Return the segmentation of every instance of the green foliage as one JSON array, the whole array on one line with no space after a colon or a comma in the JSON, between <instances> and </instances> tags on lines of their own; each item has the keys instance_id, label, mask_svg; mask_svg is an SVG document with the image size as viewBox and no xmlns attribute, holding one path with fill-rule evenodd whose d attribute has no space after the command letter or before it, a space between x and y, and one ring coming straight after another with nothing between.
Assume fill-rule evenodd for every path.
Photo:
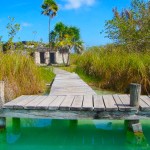
<instances>
[{"instance_id":1,"label":"green foliage","mask_svg":"<svg viewBox=\"0 0 150 150\"><path fill-rule=\"evenodd\" d=\"M51 48L50 41L51 41L50 32L50 22L53 17L57 15L58 9L59 9L58 6L54 0L44 0L44 1L41 7L42 9L42 14L45 15L49 17L49 31L48 35L49 41L49 48Z\"/></svg>"},{"instance_id":2,"label":"green foliage","mask_svg":"<svg viewBox=\"0 0 150 150\"><path fill-rule=\"evenodd\" d=\"M106 46L95 50L93 49L86 52L78 58L77 67L76 71L80 73L82 72L84 74L97 80L97 86L101 85L99 86L102 88L108 89L121 92L126 92L128 88L128 85L133 82L137 83L142 84L142 92L145 93L150 89L150 71L149 73L150 60L149 53L147 52L143 53L131 52L133 53L128 53L124 51L123 50L118 52L114 46L114 48L111 52L106 50Z\"/></svg>"},{"instance_id":3,"label":"green foliage","mask_svg":"<svg viewBox=\"0 0 150 150\"><path fill-rule=\"evenodd\" d=\"M3 51L5 52L9 50L14 50L15 48L14 44L11 40L3 44Z\"/></svg>"},{"instance_id":4,"label":"green foliage","mask_svg":"<svg viewBox=\"0 0 150 150\"><path fill-rule=\"evenodd\" d=\"M107 37L113 40L118 44L124 45L127 49L129 52L134 51L147 51L149 50L150 42L150 3L149 1L139 0L132 0L131 6L132 7L128 9L124 9L120 14L117 9L118 8L114 8L113 11L114 16L112 20L108 20L106 23L105 28L106 26L106 31Z\"/></svg>"},{"instance_id":5,"label":"green foliage","mask_svg":"<svg viewBox=\"0 0 150 150\"><path fill-rule=\"evenodd\" d=\"M15 36L20 29L20 24L16 23L15 22L15 18L11 17L9 17L9 22L6 27L8 31L9 40L7 41L12 42Z\"/></svg>"},{"instance_id":6,"label":"green foliage","mask_svg":"<svg viewBox=\"0 0 150 150\"><path fill-rule=\"evenodd\" d=\"M43 79L45 83L51 83L55 76L55 74L53 72L53 68L51 67L41 67L39 68L41 73L42 79Z\"/></svg>"},{"instance_id":7,"label":"green foliage","mask_svg":"<svg viewBox=\"0 0 150 150\"><path fill-rule=\"evenodd\" d=\"M70 60L70 54L72 49L74 48L74 49L76 53L80 53L84 50L83 47L83 43L80 38L80 31L78 28L71 26L67 26L62 23L63 22L58 22L60 23L57 23L54 29L51 33L52 40L51 41L53 48L53 49L58 50L62 53L62 57L64 65L67 65L68 67ZM66 53L68 53L68 58L66 63L64 60L64 53L68 52Z\"/></svg>"},{"instance_id":8,"label":"green foliage","mask_svg":"<svg viewBox=\"0 0 150 150\"><path fill-rule=\"evenodd\" d=\"M83 49L79 49L79 47L84 47L82 46L83 42L81 41L80 34L80 30L78 28L71 26L67 26L65 25L61 22L60 22L56 24L54 30L51 32L52 42L54 46L54 48L56 47L62 51L65 49L65 50L69 51L74 47L79 54L81 52L79 51ZM78 46L78 50L77 48Z\"/></svg>"},{"instance_id":9,"label":"green foliage","mask_svg":"<svg viewBox=\"0 0 150 150\"><path fill-rule=\"evenodd\" d=\"M43 10L42 13L43 14L52 18L55 16L56 16L58 10L58 6L55 2L54 0L44 0L44 2L41 7L42 7Z\"/></svg>"},{"instance_id":10,"label":"green foliage","mask_svg":"<svg viewBox=\"0 0 150 150\"><path fill-rule=\"evenodd\" d=\"M46 78L46 81L45 80L45 75L43 74L48 74L52 76L51 74L53 74L52 71L48 70L46 70L46 73L44 69L39 69L35 64L32 59L28 56L25 56L18 53L10 52L12 53L8 53L4 54L0 53L0 76L0 80L6 81L5 82L5 91L6 99L9 100L10 100L21 95L27 95L36 94L44 92L46 88L45 83L46 85L47 81L50 82L50 80Z\"/></svg>"},{"instance_id":11,"label":"green foliage","mask_svg":"<svg viewBox=\"0 0 150 150\"><path fill-rule=\"evenodd\" d=\"M8 40L3 46L3 50L5 51L10 50L14 50L15 48L13 41L13 40L17 33L20 29L20 24L16 23L15 22L15 18L11 17L8 17L9 21L9 22L6 27L8 31L8 35L9 39Z\"/></svg>"}]
</instances>

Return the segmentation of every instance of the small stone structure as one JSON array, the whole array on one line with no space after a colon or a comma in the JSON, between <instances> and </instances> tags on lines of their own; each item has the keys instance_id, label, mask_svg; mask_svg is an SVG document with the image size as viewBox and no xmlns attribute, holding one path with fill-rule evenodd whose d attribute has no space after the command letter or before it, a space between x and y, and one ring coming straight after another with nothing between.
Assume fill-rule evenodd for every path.
<instances>
[{"instance_id":1,"label":"small stone structure","mask_svg":"<svg viewBox=\"0 0 150 150\"><path fill-rule=\"evenodd\" d=\"M62 53L58 51L50 51L49 53L49 50L45 48L41 48L43 49L38 49L34 54L35 63L38 65L43 64L49 65L50 64L63 64L63 56L64 58L65 63L67 62L68 54L69 53L64 53L62 58Z\"/></svg>"}]
</instances>

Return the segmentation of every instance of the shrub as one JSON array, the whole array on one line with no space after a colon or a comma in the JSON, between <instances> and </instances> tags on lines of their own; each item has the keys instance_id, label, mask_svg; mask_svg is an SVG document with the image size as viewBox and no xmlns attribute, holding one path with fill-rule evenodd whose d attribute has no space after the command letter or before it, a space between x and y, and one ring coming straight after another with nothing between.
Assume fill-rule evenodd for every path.
<instances>
[{"instance_id":1,"label":"shrub","mask_svg":"<svg viewBox=\"0 0 150 150\"><path fill-rule=\"evenodd\" d=\"M120 92L126 92L128 89L128 85L132 82L142 84L142 91L143 93L147 93L150 88L150 56L148 52L146 53L137 53L135 52L129 53L121 51L120 52L116 51L107 51L103 49L105 48L101 48L98 50L90 50L84 53L78 60L76 71L79 72L83 72L85 75L90 76L95 79L98 79L102 88L104 88Z\"/></svg>"},{"instance_id":2,"label":"shrub","mask_svg":"<svg viewBox=\"0 0 150 150\"><path fill-rule=\"evenodd\" d=\"M4 54L0 53L0 80L6 81L5 82L5 92L6 100L9 100L21 95L25 95L36 94L43 92L44 92L45 88L46 88L44 79L43 78L41 69L38 68L33 61L30 57L31 56L27 56L17 53L8 53ZM50 74L52 73L51 71Z\"/></svg>"}]
</instances>

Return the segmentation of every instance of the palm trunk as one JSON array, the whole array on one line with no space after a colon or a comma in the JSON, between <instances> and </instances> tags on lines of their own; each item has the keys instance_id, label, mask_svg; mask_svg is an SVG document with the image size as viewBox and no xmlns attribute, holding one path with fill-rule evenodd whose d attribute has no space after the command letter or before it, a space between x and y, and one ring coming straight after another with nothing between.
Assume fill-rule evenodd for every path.
<instances>
[{"instance_id":1,"label":"palm trunk","mask_svg":"<svg viewBox=\"0 0 150 150\"><path fill-rule=\"evenodd\" d=\"M49 52L51 47L50 44L51 40L50 33L50 27L51 19L49 15L49 25L48 32L49 44Z\"/></svg>"},{"instance_id":2,"label":"palm trunk","mask_svg":"<svg viewBox=\"0 0 150 150\"><path fill-rule=\"evenodd\" d=\"M50 55L51 48L50 43L50 27L51 19L49 15L49 20L48 33L49 45L49 66L51 64Z\"/></svg>"},{"instance_id":3,"label":"palm trunk","mask_svg":"<svg viewBox=\"0 0 150 150\"><path fill-rule=\"evenodd\" d=\"M70 64L70 51L69 49L67 61L66 67L67 66L71 65Z\"/></svg>"},{"instance_id":4,"label":"palm trunk","mask_svg":"<svg viewBox=\"0 0 150 150\"><path fill-rule=\"evenodd\" d=\"M62 57L63 63L65 66L64 54L64 50L62 48Z\"/></svg>"}]
</instances>

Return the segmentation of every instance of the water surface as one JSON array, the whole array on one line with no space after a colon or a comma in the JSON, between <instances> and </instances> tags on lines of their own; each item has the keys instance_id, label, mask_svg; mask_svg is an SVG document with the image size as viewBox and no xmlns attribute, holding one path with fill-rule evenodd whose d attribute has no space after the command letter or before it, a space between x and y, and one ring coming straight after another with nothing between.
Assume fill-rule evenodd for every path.
<instances>
[{"instance_id":1,"label":"water surface","mask_svg":"<svg viewBox=\"0 0 150 150\"><path fill-rule=\"evenodd\" d=\"M96 150L100 149L111 150L149 150L150 138L150 121L142 121L143 128L144 134L138 134L136 135L129 131L124 129L124 122L122 121L92 120L79 120L77 125L77 121L62 120L58 120L36 119L21 119L21 122L17 119L13 119L13 121L10 117L7 121L7 126L5 130L1 129L0 132L0 150Z\"/></svg>"}]
</instances>

